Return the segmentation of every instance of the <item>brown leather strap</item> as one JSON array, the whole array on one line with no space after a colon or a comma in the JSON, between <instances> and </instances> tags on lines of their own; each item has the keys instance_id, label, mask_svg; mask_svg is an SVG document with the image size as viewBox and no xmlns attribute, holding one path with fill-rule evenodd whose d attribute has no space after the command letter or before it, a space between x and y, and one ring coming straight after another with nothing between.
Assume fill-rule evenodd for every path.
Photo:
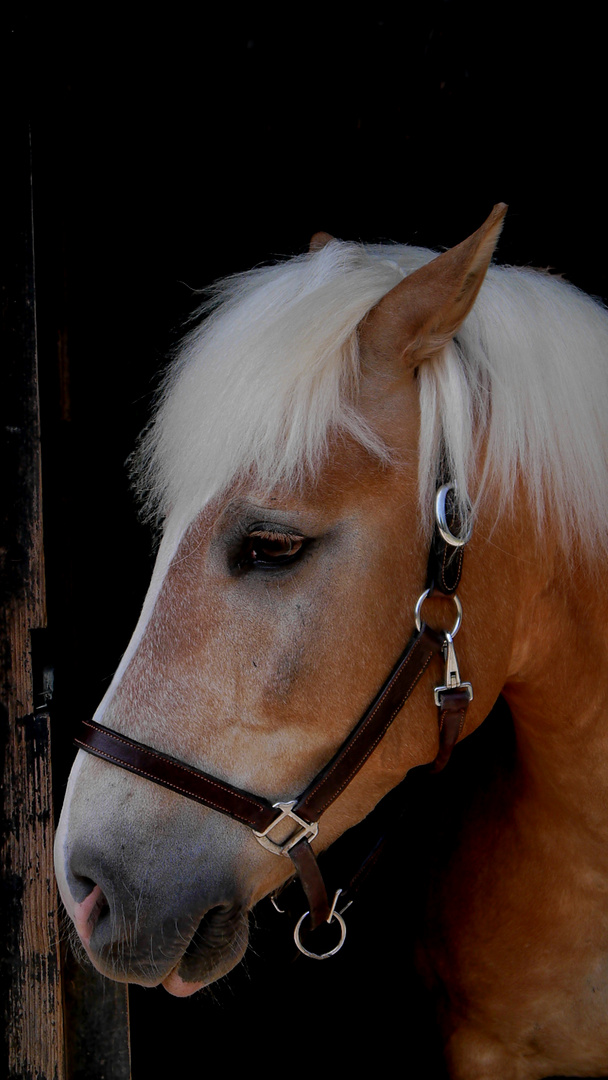
<instances>
[{"instance_id":1,"label":"brown leather strap","mask_svg":"<svg viewBox=\"0 0 608 1080\"><path fill-rule=\"evenodd\" d=\"M91 753L236 819L260 833L281 816L281 811L276 809L266 800L237 788L159 751L124 736L93 721L83 721L76 744ZM329 764L312 782L297 802L294 811L308 823L315 822L344 789L364 764L413 690L433 655L442 651L443 637L424 625L400 658L387 681L349 737Z\"/></svg>"},{"instance_id":2,"label":"brown leather strap","mask_svg":"<svg viewBox=\"0 0 608 1080\"><path fill-rule=\"evenodd\" d=\"M328 919L330 914L330 906L324 881L315 856L308 842L305 838L290 849L289 853L307 898L309 909L308 929L313 930Z\"/></svg>"},{"instance_id":3,"label":"brown leather strap","mask_svg":"<svg viewBox=\"0 0 608 1080\"><path fill-rule=\"evenodd\" d=\"M280 814L269 802L236 788L205 773L124 736L93 721L83 721L80 733L74 742L83 749L112 763L228 815L258 831L264 831Z\"/></svg>"},{"instance_id":4,"label":"brown leather strap","mask_svg":"<svg viewBox=\"0 0 608 1080\"><path fill-rule=\"evenodd\" d=\"M443 692L441 696L441 705L438 711L439 735L440 742L438 754L430 770L436 773L444 768L448 761L455 745L462 732L470 699L470 693L464 688L457 687Z\"/></svg>"},{"instance_id":5,"label":"brown leather strap","mask_svg":"<svg viewBox=\"0 0 608 1080\"><path fill-rule=\"evenodd\" d=\"M419 633L414 636L390 676L352 733L329 764L321 771L298 800L294 809L298 816L311 823L318 820L323 813L341 793L361 768L382 738L414 689L433 656L442 651L444 637L423 624Z\"/></svg>"}]
</instances>

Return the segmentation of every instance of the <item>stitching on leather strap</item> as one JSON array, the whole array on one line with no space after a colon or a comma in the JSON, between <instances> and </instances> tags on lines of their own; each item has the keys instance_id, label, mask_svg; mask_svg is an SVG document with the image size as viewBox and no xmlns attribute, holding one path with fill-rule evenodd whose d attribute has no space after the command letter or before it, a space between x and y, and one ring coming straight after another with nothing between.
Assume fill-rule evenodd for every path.
<instances>
[{"instance_id":1,"label":"stitching on leather strap","mask_svg":"<svg viewBox=\"0 0 608 1080\"><path fill-rule=\"evenodd\" d=\"M211 799L199 797L194 793L167 780L162 779L104 751L75 739L76 744L91 754L143 777L161 786L169 788L186 797L220 811L226 813L226 809L218 804L213 803ZM231 810L230 815L250 827L250 821L245 817Z\"/></svg>"},{"instance_id":2,"label":"stitching on leather strap","mask_svg":"<svg viewBox=\"0 0 608 1080\"><path fill-rule=\"evenodd\" d=\"M354 763L348 775L336 790L329 792L327 798L317 812L318 818L341 793L367 760L384 735L395 717L401 710L433 657L435 652L431 652L416 675L412 683L363 756ZM396 671L364 723L354 735L345 752L350 753L360 739L366 734L371 723L395 683L410 667L416 652L422 647L423 641L422 635L413 645L408 655ZM314 796L325 785L344 759L340 754L333 764L314 787L306 793L305 799L299 800L297 806L298 812L309 802L314 800Z\"/></svg>"},{"instance_id":3,"label":"stitching on leather strap","mask_svg":"<svg viewBox=\"0 0 608 1080\"><path fill-rule=\"evenodd\" d=\"M464 552L464 548L458 548L454 556L454 548L449 549L446 543L443 548L443 554L440 572L442 586L444 591L449 594L455 592L458 586L461 575ZM449 583L446 576L453 557L457 558L457 565L454 574L454 579L452 584Z\"/></svg>"},{"instance_id":4,"label":"stitching on leather strap","mask_svg":"<svg viewBox=\"0 0 608 1080\"><path fill-rule=\"evenodd\" d=\"M161 753L153 748L138 743L93 722L83 720L83 725L93 733L98 732L109 741L123 744L137 754L148 755L172 769L179 770L196 780L206 784L229 797L243 801L253 814L258 816L263 815L266 822L277 816L270 805L254 798L250 795ZM157 776L141 767L111 754L106 750L76 738L75 742L84 750L120 766L205 805L225 813L250 826L252 822L244 813L215 801L210 796L202 795L181 786L177 782ZM260 822L256 816L255 826L259 828Z\"/></svg>"},{"instance_id":5,"label":"stitching on leather strap","mask_svg":"<svg viewBox=\"0 0 608 1080\"><path fill-rule=\"evenodd\" d=\"M465 705L456 713L449 709L445 709L441 711L439 723L439 732L442 733L445 721L448 715L460 716L458 731L458 739L462 733L467 710L467 706Z\"/></svg>"},{"instance_id":6,"label":"stitching on leather strap","mask_svg":"<svg viewBox=\"0 0 608 1080\"><path fill-rule=\"evenodd\" d=\"M364 757L359 760L345 779L338 789L331 793L328 798L323 804L319 811L319 817L327 808L342 792L365 763L375 748L385 735L387 729L391 724L395 717L400 711L418 682L433 657L429 656L403 700L398 705L390 716L382 730L378 733L376 739L369 747Z\"/></svg>"}]
</instances>

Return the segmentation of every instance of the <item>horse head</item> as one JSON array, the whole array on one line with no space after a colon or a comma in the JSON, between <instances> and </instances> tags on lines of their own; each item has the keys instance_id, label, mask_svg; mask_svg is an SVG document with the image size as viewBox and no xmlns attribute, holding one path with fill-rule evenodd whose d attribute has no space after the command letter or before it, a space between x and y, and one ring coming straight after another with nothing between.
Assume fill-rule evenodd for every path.
<instances>
[{"instance_id":1,"label":"horse head","mask_svg":"<svg viewBox=\"0 0 608 1080\"><path fill-rule=\"evenodd\" d=\"M506 210L500 205L470 239L436 257L419 249L357 247L318 235L305 256L231 280L215 295L203 325L192 333L165 387L158 413L141 449L140 474L163 521L163 535L150 588L135 634L95 720L118 734L274 804L295 799L335 754L382 684L412 632L416 602L423 589L432 522L431 497L442 469L455 482L462 519L474 501L490 438L474 407L468 407L469 430L445 429L440 400L463 392L455 372L462 360L454 340L474 313ZM94 966L108 976L188 994L221 976L241 959L247 944L248 911L294 873L291 864L260 845L246 824L81 750L72 771L57 836L56 863L62 898ZM476 687L464 734L484 720L512 671L515 633L526 577L515 557L533 528L507 514L496 544L497 504L488 499L478 508L459 593L465 614L457 646L460 666ZM442 677L441 666L421 673L419 685L361 769L323 815L313 848L320 851L367 815L413 766L434 760L439 742L433 687ZM441 595L427 599L423 616L430 625L447 630L454 619L453 601ZM492 612L492 648L488 650L488 611Z\"/></svg>"}]
</instances>

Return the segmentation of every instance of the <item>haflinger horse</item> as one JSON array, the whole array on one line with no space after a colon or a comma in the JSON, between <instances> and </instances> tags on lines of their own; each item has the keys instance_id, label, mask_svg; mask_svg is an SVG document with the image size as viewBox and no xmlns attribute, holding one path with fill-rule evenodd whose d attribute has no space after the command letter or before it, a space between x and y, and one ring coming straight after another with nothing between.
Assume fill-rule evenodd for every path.
<instances>
[{"instance_id":1,"label":"haflinger horse","mask_svg":"<svg viewBox=\"0 0 608 1080\"><path fill-rule=\"evenodd\" d=\"M165 381L154 418L142 439L136 468L147 508L161 523L162 537L150 587L134 636L94 720L84 723L56 839L57 874L64 902L93 965L109 977L189 995L228 972L245 954L250 909L297 874L308 897L295 940L308 954L319 954L315 927L328 921L340 945L348 916L339 894L327 897L315 855L365 817L414 765L445 762L455 741L475 731L502 693L512 713L518 751L514 773L463 825L458 845L434 883L421 965L437 994L450 1076L478 1080L608 1074L608 674L604 570L607 539L608 318L601 305L549 273L490 265L506 208L501 203L472 237L439 255L415 247L345 243L317 233L307 254L229 278L216 286Z\"/></svg>"}]
</instances>

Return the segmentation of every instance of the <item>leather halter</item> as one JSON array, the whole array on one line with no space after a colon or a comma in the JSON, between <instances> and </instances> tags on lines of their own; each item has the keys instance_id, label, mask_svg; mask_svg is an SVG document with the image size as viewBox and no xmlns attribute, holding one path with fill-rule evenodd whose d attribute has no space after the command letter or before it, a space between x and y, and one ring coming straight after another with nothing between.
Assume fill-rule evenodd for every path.
<instances>
[{"instance_id":1,"label":"leather halter","mask_svg":"<svg viewBox=\"0 0 608 1080\"><path fill-rule=\"evenodd\" d=\"M83 750L229 816L251 828L261 845L274 853L290 857L309 902L309 930L313 930L322 923L337 920L342 930L339 946L325 954L309 953L299 940L303 915L294 931L297 945L306 955L323 958L339 950L345 935L344 923L336 907L340 889L330 905L311 842L317 834L319 818L340 795L369 758L414 689L433 657L443 652L446 658L445 685L435 688L440 740L439 752L433 764L435 772L444 767L463 728L468 704L472 697L470 683L461 684L452 641L460 622L460 606L456 593L462 570L464 540L451 531L457 524L451 498L453 486L446 483L437 492L435 529L429 557L426 588L417 606L418 627L383 686L337 753L297 799L272 805L268 800L240 789L92 721L84 721L75 742ZM418 619L423 600L432 593L454 598L458 606L458 621L452 633L434 631ZM280 825L277 839L271 834ZM285 840L286 822L290 831Z\"/></svg>"}]
</instances>

